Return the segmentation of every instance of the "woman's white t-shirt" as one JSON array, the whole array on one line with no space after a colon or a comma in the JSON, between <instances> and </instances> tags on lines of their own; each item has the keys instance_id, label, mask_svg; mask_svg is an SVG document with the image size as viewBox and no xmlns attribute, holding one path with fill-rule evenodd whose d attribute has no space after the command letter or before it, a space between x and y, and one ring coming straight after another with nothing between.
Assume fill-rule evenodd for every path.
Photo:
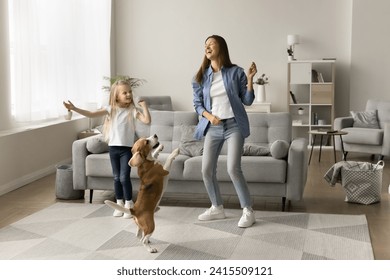
<instances>
[{"instance_id":1,"label":"woman's white t-shirt","mask_svg":"<svg viewBox=\"0 0 390 280\"><path fill-rule=\"evenodd\" d=\"M136 109L131 108L121 108L116 108L116 113L113 117L112 115L109 133L109 139L108 146L123 146L132 147L134 143L135 137L135 127ZM112 106L108 106L104 109L110 114L112 109ZM130 113L132 113L132 117L128 117Z\"/></svg>"},{"instance_id":2,"label":"woman's white t-shirt","mask_svg":"<svg viewBox=\"0 0 390 280\"><path fill-rule=\"evenodd\" d=\"M224 84L221 71L214 73L212 82L210 90L211 104L211 113L221 119L228 119L234 117L234 115Z\"/></svg>"}]
</instances>

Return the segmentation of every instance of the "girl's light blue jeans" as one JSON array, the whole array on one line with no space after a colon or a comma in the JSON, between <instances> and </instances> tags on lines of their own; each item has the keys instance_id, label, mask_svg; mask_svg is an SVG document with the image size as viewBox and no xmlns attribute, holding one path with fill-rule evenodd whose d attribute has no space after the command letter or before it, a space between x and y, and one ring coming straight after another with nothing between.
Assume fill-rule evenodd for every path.
<instances>
[{"instance_id":1,"label":"girl's light blue jeans","mask_svg":"<svg viewBox=\"0 0 390 280\"><path fill-rule=\"evenodd\" d=\"M202 170L203 180L210 199L213 206L223 205L223 201L217 179L217 162L223 145L226 140L227 146L227 170L236 191L242 208L252 206L249 190L241 168L241 159L244 142L244 139L234 118L223 120L220 125L211 125L209 128L205 137L204 147L202 161Z\"/></svg>"}]
</instances>

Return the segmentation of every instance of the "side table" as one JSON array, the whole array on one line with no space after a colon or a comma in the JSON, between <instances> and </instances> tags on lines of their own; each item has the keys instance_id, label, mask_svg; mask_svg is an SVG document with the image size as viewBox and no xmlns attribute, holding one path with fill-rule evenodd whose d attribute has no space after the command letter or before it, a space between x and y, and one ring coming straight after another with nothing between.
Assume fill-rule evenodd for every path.
<instances>
[{"instance_id":1,"label":"side table","mask_svg":"<svg viewBox=\"0 0 390 280\"><path fill-rule=\"evenodd\" d=\"M271 111L271 103L265 103L253 102L251 106L245 106L247 112L259 112L270 113Z\"/></svg>"},{"instance_id":2,"label":"side table","mask_svg":"<svg viewBox=\"0 0 390 280\"><path fill-rule=\"evenodd\" d=\"M332 131L312 130L308 132L313 136L313 137L311 145L311 150L308 164L310 164L312 156L315 140L317 135L321 136L320 142L319 159L318 161L320 162L321 158L322 144L324 135L329 136L331 136L333 141L332 142L334 155L334 159L335 163L337 162L336 157L336 153L335 146L334 141L335 143L335 136L339 135L340 139L342 152L342 159L345 160L345 153L343 143L342 136L348 134L348 132L340 131Z\"/></svg>"}]
</instances>

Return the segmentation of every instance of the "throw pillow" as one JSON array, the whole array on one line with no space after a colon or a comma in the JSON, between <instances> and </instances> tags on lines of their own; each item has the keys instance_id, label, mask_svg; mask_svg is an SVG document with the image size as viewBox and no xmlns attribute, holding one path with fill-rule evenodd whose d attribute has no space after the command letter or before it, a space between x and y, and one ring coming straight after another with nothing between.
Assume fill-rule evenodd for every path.
<instances>
[{"instance_id":1,"label":"throw pillow","mask_svg":"<svg viewBox=\"0 0 390 280\"><path fill-rule=\"evenodd\" d=\"M379 125L377 117L377 112L378 111L374 110L373 111L369 111L359 112L352 111L350 112L354 120L353 127L366 128L379 128Z\"/></svg>"},{"instance_id":2,"label":"throw pillow","mask_svg":"<svg viewBox=\"0 0 390 280\"><path fill-rule=\"evenodd\" d=\"M272 143L270 148L270 152L273 158L280 159L281 159L285 158L288 154L289 146L290 146L288 142L284 140L277 140Z\"/></svg>"},{"instance_id":3,"label":"throw pillow","mask_svg":"<svg viewBox=\"0 0 390 280\"><path fill-rule=\"evenodd\" d=\"M97 154L107 152L109 150L107 142L105 142L103 134L101 134L98 136L90 137L87 141L86 147L89 152L92 153Z\"/></svg>"},{"instance_id":4,"label":"throw pillow","mask_svg":"<svg viewBox=\"0 0 390 280\"><path fill-rule=\"evenodd\" d=\"M181 154L186 155L192 157L197 156L201 156L203 153L203 140L198 140L193 137L196 127L197 126L192 126L182 125L181 128L181 140L179 145L180 151Z\"/></svg>"},{"instance_id":5,"label":"throw pillow","mask_svg":"<svg viewBox=\"0 0 390 280\"><path fill-rule=\"evenodd\" d=\"M243 147L243 155L246 156L269 156L270 154L270 149L267 147L265 147L257 145L245 143Z\"/></svg>"}]
</instances>

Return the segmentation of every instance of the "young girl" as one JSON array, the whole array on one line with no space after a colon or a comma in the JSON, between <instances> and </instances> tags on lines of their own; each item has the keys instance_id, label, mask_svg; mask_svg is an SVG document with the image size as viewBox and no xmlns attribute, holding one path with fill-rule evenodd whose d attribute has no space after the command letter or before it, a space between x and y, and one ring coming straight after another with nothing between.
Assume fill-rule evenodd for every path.
<instances>
[{"instance_id":1,"label":"young girl","mask_svg":"<svg viewBox=\"0 0 390 280\"><path fill-rule=\"evenodd\" d=\"M131 84L125 80L117 80L111 87L109 105L101 109L94 111L90 111L78 108L71 102L63 102L64 106L68 109L90 118L107 115L105 121L103 128L103 132L109 146L109 154L113 172L114 182L114 187L117 203L128 208L133 208L132 193L132 185L130 179L130 173L131 169L128 163L132 156L131 147L135 140L135 118L148 125L151 120L149 111L146 102L142 100L137 103L142 107L142 112L136 109L133 98ZM115 210L113 216L118 217L123 215L123 213ZM124 218L131 218L130 214L124 214Z\"/></svg>"}]
</instances>

